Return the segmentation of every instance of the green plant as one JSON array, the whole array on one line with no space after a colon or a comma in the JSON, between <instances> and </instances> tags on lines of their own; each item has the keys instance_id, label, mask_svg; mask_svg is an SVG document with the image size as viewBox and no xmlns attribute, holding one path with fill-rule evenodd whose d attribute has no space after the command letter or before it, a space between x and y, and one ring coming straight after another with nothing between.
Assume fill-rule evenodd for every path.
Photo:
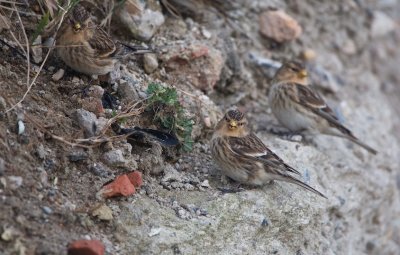
<instances>
[{"instance_id":1,"label":"green plant","mask_svg":"<svg viewBox=\"0 0 400 255\"><path fill-rule=\"evenodd\" d=\"M193 120L187 117L184 112L184 108L179 101L179 97L175 88L171 88L165 87L157 83L150 83L147 90L147 94L151 97L147 100L148 108L154 112L154 120L158 122L163 127L167 129L176 133L182 144L183 150L188 151L192 150L193 141L192 138Z\"/></svg>"}]
</instances>

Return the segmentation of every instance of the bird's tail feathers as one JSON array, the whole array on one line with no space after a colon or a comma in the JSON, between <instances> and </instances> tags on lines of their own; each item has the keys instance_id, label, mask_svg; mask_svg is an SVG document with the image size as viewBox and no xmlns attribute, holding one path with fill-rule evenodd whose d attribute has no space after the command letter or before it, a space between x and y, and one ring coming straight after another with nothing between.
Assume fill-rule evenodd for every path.
<instances>
[{"instance_id":1,"label":"bird's tail feathers","mask_svg":"<svg viewBox=\"0 0 400 255\"><path fill-rule=\"evenodd\" d=\"M296 184L318 195L327 199L327 198L324 194L313 188L307 184L289 175L288 175L284 177L280 177L279 180L285 181L291 183Z\"/></svg>"}]
</instances>

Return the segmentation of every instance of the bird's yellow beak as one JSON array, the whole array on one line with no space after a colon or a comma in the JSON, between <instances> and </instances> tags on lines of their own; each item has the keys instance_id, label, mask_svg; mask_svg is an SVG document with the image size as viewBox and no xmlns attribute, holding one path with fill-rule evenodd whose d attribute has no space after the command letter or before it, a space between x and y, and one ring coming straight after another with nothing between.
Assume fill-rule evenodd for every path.
<instances>
[{"instance_id":1,"label":"bird's yellow beak","mask_svg":"<svg viewBox=\"0 0 400 255\"><path fill-rule=\"evenodd\" d=\"M81 28L81 24L79 23L75 23L74 26L75 31L76 30L80 30Z\"/></svg>"},{"instance_id":2,"label":"bird's yellow beak","mask_svg":"<svg viewBox=\"0 0 400 255\"><path fill-rule=\"evenodd\" d=\"M300 78L304 78L308 76L308 74L306 70L304 69L299 72L298 73L298 77Z\"/></svg>"},{"instance_id":3,"label":"bird's yellow beak","mask_svg":"<svg viewBox=\"0 0 400 255\"><path fill-rule=\"evenodd\" d=\"M237 121L233 120L231 120L229 124L229 128L231 129L235 129L237 126Z\"/></svg>"}]
</instances>

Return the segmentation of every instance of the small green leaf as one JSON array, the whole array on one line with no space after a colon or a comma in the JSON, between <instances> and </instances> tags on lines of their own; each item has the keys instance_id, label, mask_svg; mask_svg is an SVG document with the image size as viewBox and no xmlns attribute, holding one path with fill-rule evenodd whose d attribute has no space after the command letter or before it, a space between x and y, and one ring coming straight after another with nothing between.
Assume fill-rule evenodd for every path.
<instances>
[{"instance_id":1,"label":"small green leaf","mask_svg":"<svg viewBox=\"0 0 400 255\"><path fill-rule=\"evenodd\" d=\"M46 12L46 14L44 14L36 27L36 28L31 38L31 44L35 41L37 37L41 34L49 22L50 14L49 12Z\"/></svg>"}]
</instances>

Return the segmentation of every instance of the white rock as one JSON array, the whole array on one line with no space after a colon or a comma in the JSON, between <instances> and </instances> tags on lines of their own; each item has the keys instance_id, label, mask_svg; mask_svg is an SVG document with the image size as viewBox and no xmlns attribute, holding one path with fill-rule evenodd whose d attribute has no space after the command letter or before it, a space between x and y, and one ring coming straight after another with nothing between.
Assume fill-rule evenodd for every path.
<instances>
[{"instance_id":1,"label":"white rock","mask_svg":"<svg viewBox=\"0 0 400 255\"><path fill-rule=\"evenodd\" d=\"M93 209L92 216L99 218L100 220L109 221L113 219L113 217L112 210L106 205L104 204L102 205L94 210Z\"/></svg>"},{"instance_id":2,"label":"white rock","mask_svg":"<svg viewBox=\"0 0 400 255\"><path fill-rule=\"evenodd\" d=\"M54 81L58 81L64 76L65 70L61 68L62 69L60 69L55 73L52 75L52 80Z\"/></svg>"},{"instance_id":3,"label":"white rock","mask_svg":"<svg viewBox=\"0 0 400 255\"><path fill-rule=\"evenodd\" d=\"M371 25L371 36L374 38L381 37L386 35L393 31L397 26L397 25L393 19L386 14L382 12L376 10L373 14L373 21Z\"/></svg>"}]
</instances>

